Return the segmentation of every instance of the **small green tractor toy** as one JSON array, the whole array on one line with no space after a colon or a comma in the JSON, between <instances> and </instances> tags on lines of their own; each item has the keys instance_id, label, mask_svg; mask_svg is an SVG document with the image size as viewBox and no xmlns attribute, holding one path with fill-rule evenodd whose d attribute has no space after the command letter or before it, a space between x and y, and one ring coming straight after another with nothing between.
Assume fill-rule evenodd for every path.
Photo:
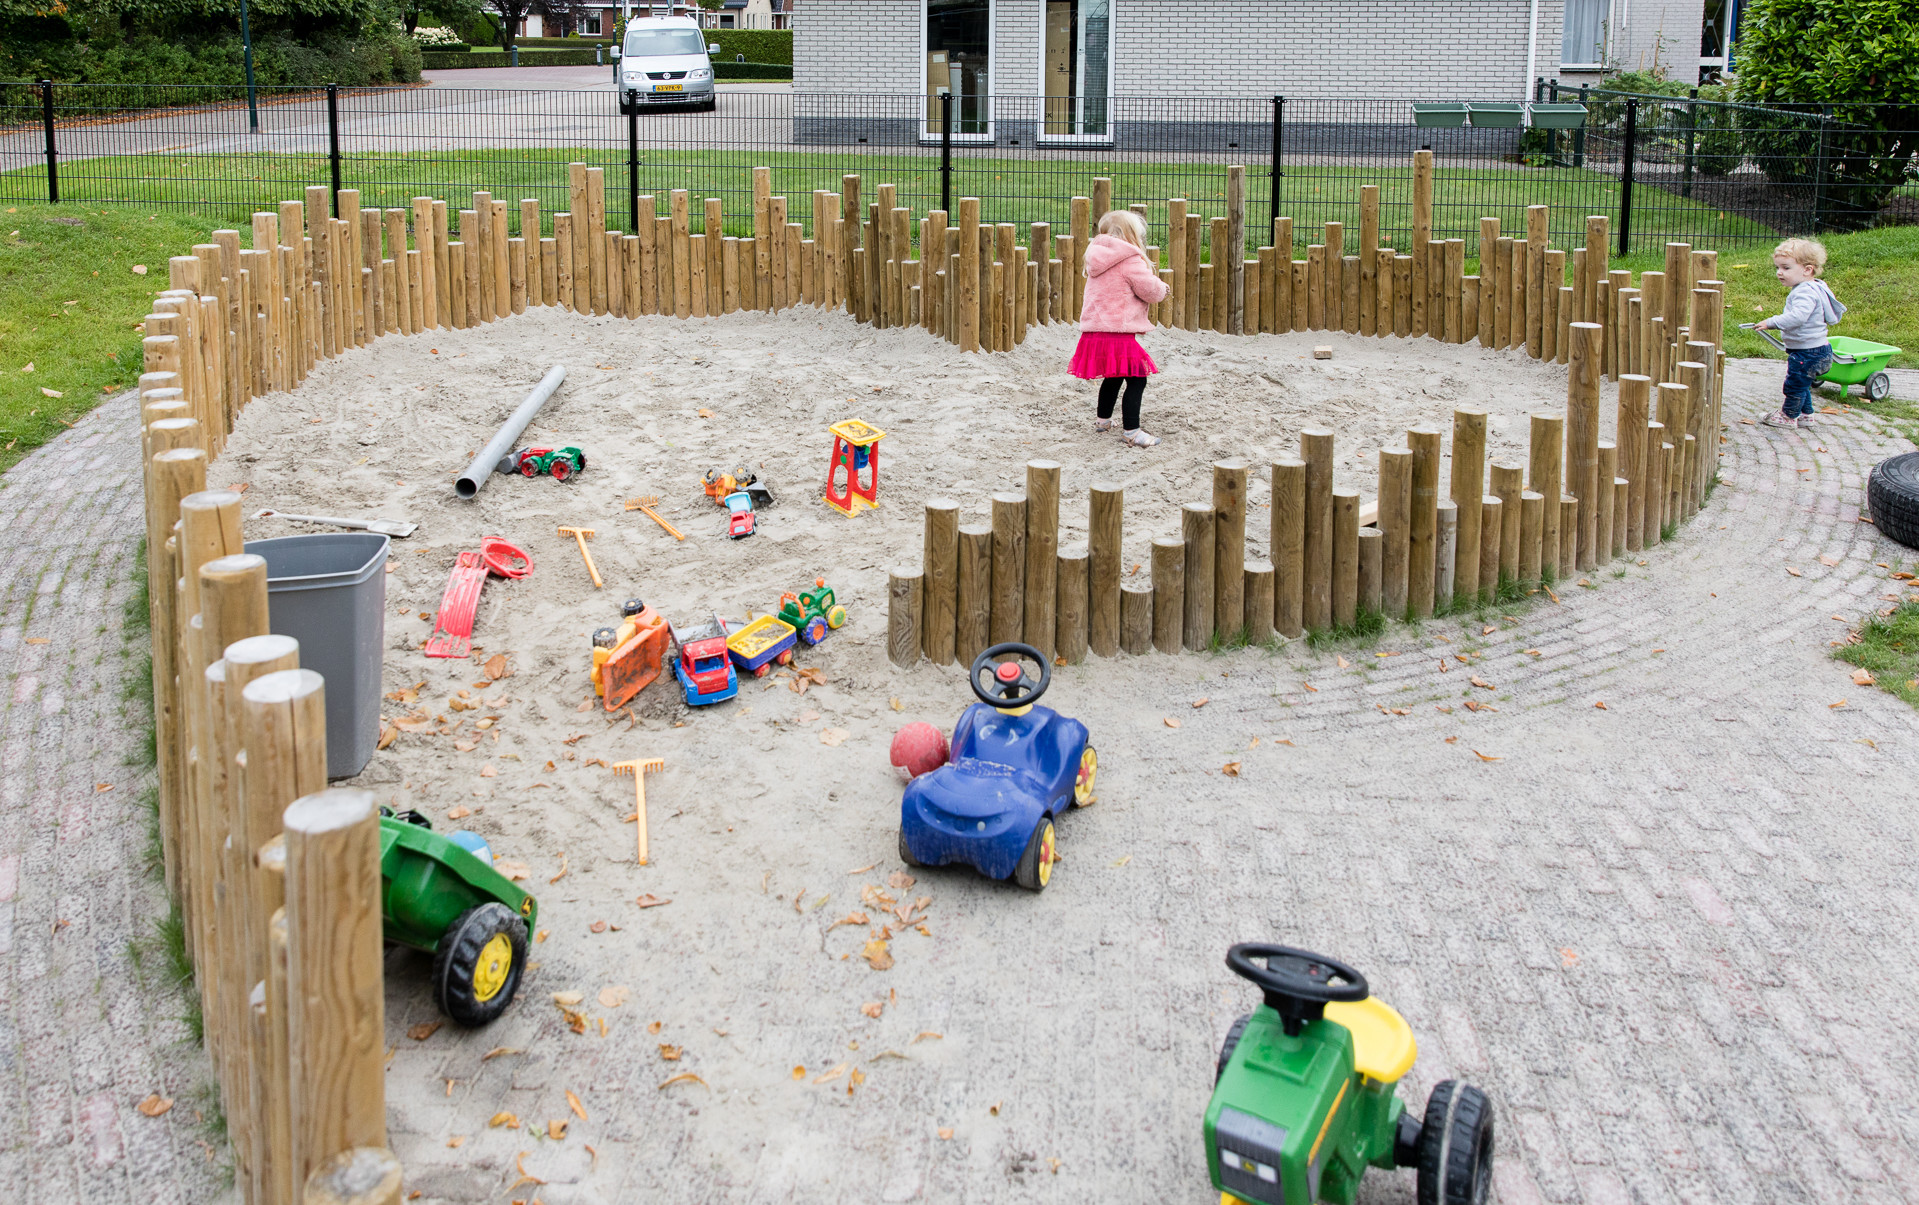
<instances>
[{"instance_id":1,"label":"small green tractor toy","mask_svg":"<svg viewBox=\"0 0 1919 1205\"><path fill-rule=\"evenodd\" d=\"M517 472L529 478L544 474L552 476L556 481L565 482L586 468L586 458L582 449L576 446L553 447L535 446L510 453L502 462L500 472Z\"/></svg>"},{"instance_id":2,"label":"small green tractor toy","mask_svg":"<svg viewBox=\"0 0 1919 1205\"><path fill-rule=\"evenodd\" d=\"M779 618L794 628L802 642L810 646L822 641L830 629L837 629L845 624L847 616L844 608L836 603L834 591L824 585L824 578L816 578L814 590L782 594Z\"/></svg>"},{"instance_id":3,"label":"small green tractor toy","mask_svg":"<svg viewBox=\"0 0 1919 1205\"><path fill-rule=\"evenodd\" d=\"M434 833L425 818L412 810L396 815L382 808L381 829L382 914L385 940L434 955L432 981L436 1004L452 1021L472 1028L495 1020L512 1001L524 971L530 930L538 918L535 899L493 868L490 848L479 835L463 830L447 835Z\"/></svg>"},{"instance_id":4,"label":"small green tractor toy","mask_svg":"<svg viewBox=\"0 0 1919 1205\"><path fill-rule=\"evenodd\" d=\"M1231 947L1226 964L1263 991L1264 1005L1234 1021L1217 1061L1216 1086L1203 1121L1210 1176L1223 1205L1302 1205L1313 1202L1353 1205L1366 1168L1415 1167L1418 1205L1485 1205L1492 1180L1494 1122L1490 1102L1480 1088L1450 1080L1438 1084L1428 1097L1423 1122L1408 1114L1395 1087L1416 1059L1412 1031L1394 1009L1370 997L1364 977L1353 968L1317 954L1277 945L1247 943Z\"/></svg>"}]
</instances>

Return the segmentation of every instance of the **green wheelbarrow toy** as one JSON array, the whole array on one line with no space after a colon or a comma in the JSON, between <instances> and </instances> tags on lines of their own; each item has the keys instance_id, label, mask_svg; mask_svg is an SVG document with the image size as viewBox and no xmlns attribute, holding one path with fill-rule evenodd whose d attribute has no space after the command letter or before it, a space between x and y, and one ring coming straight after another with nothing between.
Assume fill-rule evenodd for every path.
<instances>
[{"instance_id":1,"label":"green wheelbarrow toy","mask_svg":"<svg viewBox=\"0 0 1919 1205\"><path fill-rule=\"evenodd\" d=\"M1901 353L1901 348L1861 339L1835 335L1828 338L1833 352L1832 364L1820 382L1839 385L1842 398L1847 395L1851 386L1860 386L1867 401L1878 402L1890 397L1891 381L1888 369L1892 357ZM1781 351L1787 350L1782 341L1774 337L1770 331L1757 328L1755 324L1740 324L1741 329L1750 330Z\"/></svg>"},{"instance_id":2,"label":"green wheelbarrow toy","mask_svg":"<svg viewBox=\"0 0 1919 1205\"><path fill-rule=\"evenodd\" d=\"M453 1021L467 1027L483 1026L501 1015L513 999L525 970L529 932L537 919L536 899L493 868L490 848L479 835L460 829L446 836L432 831L429 822L417 812L394 813L381 809L381 905L385 940L433 955L432 984L437 1006Z\"/></svg>"},{"instance_id":3,"label":"green wheelbarrow toy","mask_svg":"<svg viewBox=\"0 0 1919 1205\"><path fill-rule=\"evenodd\" d=\"M1285 946L1247 943L1230 947L1227 966L1262 990L1265 1004L1233 1022L1218 1057L1215 1090L1204 1116L1204 1138L1211 1179L1223 1205L1354 1205L1366 1169L1415 1168L1418 1205L1485 1205L1492 1181L1494 1121L1490 1102L1480 1088L1448 1079L1431 1090L1422 1119L1413 1117L1396 1095L1397 1083L1413 1065L1417 1049L1411 1030L1397 1012L1371 996L1361 973L1330 958Z\"/></svg>"}]
</instances>

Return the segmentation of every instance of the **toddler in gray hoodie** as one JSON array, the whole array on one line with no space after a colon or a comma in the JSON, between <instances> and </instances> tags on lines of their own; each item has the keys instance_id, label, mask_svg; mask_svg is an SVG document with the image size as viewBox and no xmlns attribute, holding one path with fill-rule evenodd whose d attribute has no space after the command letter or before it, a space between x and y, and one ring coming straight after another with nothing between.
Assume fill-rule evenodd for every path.
<instances>
[{"instance_id":1,"label":"toddler in gray hoodie","mask_svg":"<svg viewBox=\"0 0 1919 1205\"><path fill-rule=\"evenodd\" d=\"M1784 399L1780 411L1762 420L1768 425L1787 427L1813 427L1812 385L1832 366L1832 352L1827 329L1843 317L1847 309L1820 278L1827 259L1826 249L1816 241L1794 237L1778 244L1772 257L1777 279L1790 289L1782 312L1756 324L1757 329L1777 329L1787 350L1787 368L1783 385Z\"/></svg>"}]
</instances>

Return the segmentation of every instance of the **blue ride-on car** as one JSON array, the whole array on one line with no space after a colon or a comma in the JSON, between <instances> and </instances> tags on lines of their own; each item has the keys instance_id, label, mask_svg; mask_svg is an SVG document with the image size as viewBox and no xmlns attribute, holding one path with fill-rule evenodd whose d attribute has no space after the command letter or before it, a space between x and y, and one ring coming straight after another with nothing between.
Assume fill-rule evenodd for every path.
<instances>
[{"instance_id":1,"label":"blue ride-on car","mask_svg":"<svg viewBox=\"0 0 1919 1205\"><path fill-rule=\"evenodd\" d=\"M899 850L902 860L912 866L968 865L992 879L1011 879L1033 891L1048 885L1057 854L1054 820L1069 807L1086 807L1093 802L1098 759L1084 724L1036 704L1050 684L1050 665L1038 649L1017 642L988 647L971 665L969 682L979 702L968 706L954 729L949 762L908 782L903 798ZM1037 667L1037 678L1021 662Z\"/></svg>"}]
</instances>

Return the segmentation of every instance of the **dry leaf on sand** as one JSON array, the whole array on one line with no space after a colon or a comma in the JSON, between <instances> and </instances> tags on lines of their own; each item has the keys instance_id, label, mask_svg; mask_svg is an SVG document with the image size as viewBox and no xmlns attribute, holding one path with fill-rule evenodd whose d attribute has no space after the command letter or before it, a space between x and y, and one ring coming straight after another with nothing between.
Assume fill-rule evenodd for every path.
<instances>
[{"instance_id":1,"label":"dry leaf on sand","mask_svg":"<svg viewBox=\"0 0 1919 1205\"><path fill-rule=\"evenodd\" d=\"M642 909L662 906L672 903L671 899L661 899L650 893L645 893L636 898L636 905Z\"/></svg>"},{"instance_id":2,"label":"dry leaf on sand","mask_svg":"<svg viewBox=\"0 0 1919 1205\"><path fill-rule=\"evenodd\" d=\"M1225 764L1222 768L1222 773L1227 776L1234 777L1238 777L1240 773L1241 763L1236 761Z\"/></svg>"},{"instance_id":3,"label":"dry leaf on sand","mask_svg":"<svg viewBox=\"0 0 1919 1205\"><path fill-rule=\"evenodd\" d=\"M1177 729L1181 727L1181 723L1177 718L1167 717L1163 721L1166 727L1173 729Z\"/></svg>"},{"instance_id":4,"label":"dry leaf on sand","mask_svg":"<svg viewBox=\"0 0 1919 1205\"><path fill-rule=\"evenodd\" d=\"M504 654L495 654L485 662L483 669L485 676L490 680L496 681L507 675L507 660Z\"/></svg>"},{"instance_id":5,"label":"dry leaf on sand","mask_svg":"<svg viewBox=\"0 0 1919 1205\"><path fill-rule=\"evenodd\" d=\"M434 1020L417 1024L408 1029L407 1036L411 1039L417 1041L424 1041L435 1033L443 1024L442 1020Z\"/></svg>"},{"instance_id":6,"label":"dry leaf on sand","mask_svg":"<svg viewBox=\"0 0 1919 1205\"><path fill-rule=\"evenodd\" d=\"M547 1122L547 1137L552 1140L562 1140L566 1137L567 1121L559 1119Z\"/></svg>"},{"instance_id":7,"label":"dry leaf on sand","mask_svg":"<svg viewBox=\"0 0 1919 1205\"><path fill-rule=\"evenodd\" d=\"M136 1105L139 1112L148 1117L158 1117L166 1113L173 1107L174 1101L155 1092L150 1094Z\"/></svg>"},{"instance_id":8,"label":"dry leaf on sand","mask_svg":"<svg viewBox=\"0 0 1919 1205\"><path fill-rule=\"evenodd\" d=\"M830 1082L845 1074L850 1066L843 1062L815 1077L812 1083L819 1084Z\"/></svg>"},{"instance_id":9,"label":"dry leaf on sand","mask_svg":"<svg viewBox=\"0 0 1919 1205\"><path fill-rule=\"evenodd\" d=\"M887 940L875 939L867 942L860 956L868 961L870 966L877 971L889 970L894 964L894 960L889 951Z\"/></svg>"},{"instance_id":10,"label":"dry leaf on sand","mask_svg":"<svg viewBox=\"0 0 1919 1205\"><path fill-rule=\"evenodd\" d=\"M1876 680L1872 674L1866 668L1858 668L1853 671L1851 678L1856 685L1865 686L1874 685Z\"/></svg>"},{"instance_id":11,"label":"dry leaf on sand","mask_svg":"<svg viewBox=\"0 0 1919 1205\"><path fill-rule=\"evenodd\" d=\"M1499 756L1488 755L1477 750L1472 750L1481 761L1492 762L1503 760L1503 758Z\"/></svg>"},{"instance_id":12,"label":"dry leaf on sand","mask_svg":"<svg viewBox=\"0 0 1919 1205\"><path fill-rule=\"evenodd\" d=\"M601 1006L607 1008L617 1008L624 1004L630 995L629 988L624 985L610 985L601 989L598 994L598 1000Z\"/></svg>"},{"instance_id":13,"label":"dry leaf on sand","mask_svg":"<svg viewBox=\"0 0 1919 1205\"><path fill-rule=\"evenodd\" d=\"M502 1127L517 1128L520 1123L516 1115L506 1111L502 1111L495 1114L488 1123L490 1128L498 1128Z\"/></svg>"},{"instance_id":14,"label":"dry leaf on sand","mask_svg":"<svg viewBox=\"0 0 1919 1205\"><path fill-rule=\"evenodd\" d=\"M657 1086L661 1090L676 1084L686 1082L698 1083L703 1087L711 1087L699 1076L690 1072L683 1072L668 1079Z\"/></svg>"},{"instance_id":15,"label":"dry leaf on sand","mask_svg":"<svg viewBox=\"0 0 1919 1205\"><path fill-rule=\"evenodd\" d=\"M665 1061L680 1061L683 1052L682 1047L661 1042L658 1047L661 1058Z\"/></svg>"},{"instance_id":16,"label":"dry leaf on sand","mask_svg":"<svg viewBox=\"0 0 1919 1205\"><path fill-rule=\"evenodd\" d=\"M564 991L552 993L551 999L557 1004L563 1007L572 1007L581 1004L584 998L582 993L578 991Z\"/></svg>"},{"instance_id":17,"label":"dry leaf on sand","mask_svg":"<svg viewBox=\"0 0 1919 1205\"><path fill-rule=\"evenodd\" d=\"M860 1010L866 1017L877 1019L881 1016L884 1008L884 1001L870 1001L860 1005Z\"/></svg>"},{"instance_id":18,"label":"dry leaf on sand","mask_svg":"<svg viewBox=\"0 0 1919 1205\"><path fill-rule=\"evenodd\" d=\"M569 1107L574 1114L582 1121L588 1120L588 1116L580 1100L572 1091L568 1090L565 1094Z\"/></svg>"},{"instance_id":19,"label":"dry leaf on sand","mask_svg":"<svg viewBox=\"0 0 1919 1205\"><path fill-rule=\"evenodd\" d=\"M827 927L827 932L844 925L861 926L870 924L868 915L862 911L855 911L850 913L834 922Z\"/></svg>"},{"instance_id":20,"label":"dry leaf on sand","mask_svg":"<svg viewBox=\"0 0 1919 1205\"><path fill-rule=\"evenodd\" d=\"M821 743L830 747L836 747L844 743L849 734L847 730L839 728L825 728L820 734Z\"/></svg>"}]
</instances>

